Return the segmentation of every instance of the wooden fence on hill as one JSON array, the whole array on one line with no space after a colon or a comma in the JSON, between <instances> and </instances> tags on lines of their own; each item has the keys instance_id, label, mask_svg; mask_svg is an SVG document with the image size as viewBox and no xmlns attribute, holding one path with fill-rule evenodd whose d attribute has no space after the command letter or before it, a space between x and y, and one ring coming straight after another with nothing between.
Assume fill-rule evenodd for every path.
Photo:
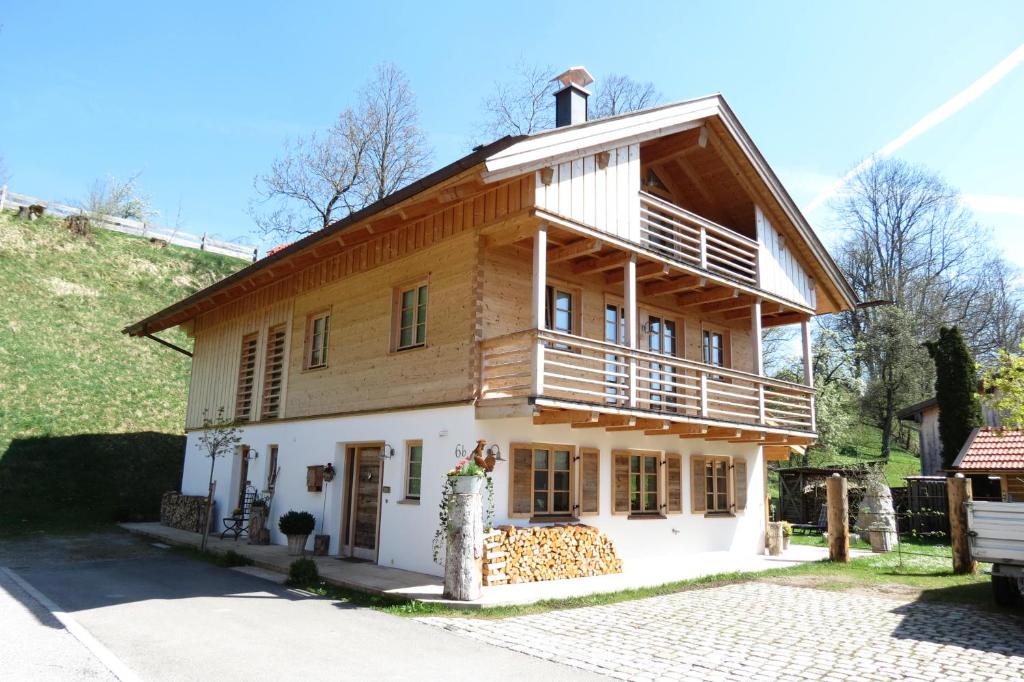
<instances>
[{"instance_id":1,"label":"wooden fence on hill","mask_svg":"<svg viewBox=\"0 0 1024 682\"><path fill-rule=\"evenodd\" d=\"M90 221L105 229L131 235L160 240L183 247L208 251L245 260L255 261L257 257L257 250L256 246L245 245L209 238L206 234L198 235L167 227L136 220L106 215L89 215ZM81 215L87 213L84 209L43 200L25 195L11 192L4 185L0 190L0 211L6 208L19 208L34 205L41 205L50 213L58 216Z\"/></svg>"}]
</instances>

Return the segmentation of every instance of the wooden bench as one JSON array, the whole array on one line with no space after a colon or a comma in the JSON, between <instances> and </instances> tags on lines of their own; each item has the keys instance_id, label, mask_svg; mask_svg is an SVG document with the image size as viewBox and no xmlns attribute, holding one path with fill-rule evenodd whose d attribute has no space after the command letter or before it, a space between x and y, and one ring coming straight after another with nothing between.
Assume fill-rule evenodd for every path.
<instances>
[{"instance_id":1,"label":"wooden bench","mask_svg":"<svg viewBox=\"0 0 1024 682\"><path fill-rule=\"evenodd\" d=\"M827 528L827 505L823 504L822 503L819 516L817 523L810 523L790 524L794 531L819 532L826 532Z\"/></svg>"}]
</instances>

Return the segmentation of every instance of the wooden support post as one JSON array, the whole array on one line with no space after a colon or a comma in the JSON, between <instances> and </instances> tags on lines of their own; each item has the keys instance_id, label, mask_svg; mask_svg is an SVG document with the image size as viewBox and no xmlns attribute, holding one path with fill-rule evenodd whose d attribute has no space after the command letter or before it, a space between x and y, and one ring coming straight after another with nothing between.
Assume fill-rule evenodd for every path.
<instances>
[{"instance_id":1,"label":"wooden support post","mask_svg":"<svg viewBox=\"0 0 1024 682\"><path fill-rule=\"evenodd\" d=\"M751 332L753 344L753 372L759 376L764 376L763 348L761 318L762 306L761 298L756 298L752 305ZM758 417L760 425L765 423L764 384L758 384Z\"/></svg>"},{"instance_id":2,"label":"wooden support post","mask_svg":"<svg viewBox=\"0 0 1024 682\"><path fill-rule=\"evenodd\" d=\"M638 348L638 333L637 290L637 270L636 255L632 253L624 268L625 345L634 350ZM626 407L637 407L637 359L635 355L630 353L627 364L627 396Z\"/></svg>"},{"instance_id":3,"label":"wooden support post","mask_svg":"<svg viewBox=\"0 0 1024 682\"><path fill-rule=\"evenodd\" d=\"M813 354L811 342L810 327L810 317L805 317L800 321L803 357L804 383L810 388L814 388L813 363ZM811 430L816 432L816 410L815 399L813 395L810 396L810 426Z\"/></svg>"},{"instance_id":4,"label":"wooden support post","mask_svg":"<svg viewBox=\"0 0 1024 682\"><path fill-rule=\"evenodd\" d=\"M847 480L835 472L827 480L827 527L829 550L829 560L838 562L849 562L849 530Z\"/></svg>"},{"instance_id":5,"label":"wooden support post","mask_svg":"<svg viewBox=\"0 0 1024 682\"><path fill-rule=\"evenodd\" d=\"M973 500L971 481L962 474L957 474L947 480L947 492L953 567L954 573L960 575L977 573L977 564L972 557L969 543L967 517L967 504Z\"/></svg>"},{"instance_id":6,"label":"wooden support post","mask_svg":"<svg viewBox=\"0 0 1024 682\"><path fill-rule=\"evenodd\" d=\"M704 418L708 418L708 384L707 386L708 377L707 373L701 370L700 379L700 416Z\"/></svg>"},{"instance_id":7,"label":"wooden support post","mask_svg":"<svg viewBox=\"0 0 1024 682\"><path fill-rule=\"evenodd\" d=\"M532 313L533 325L537 330L542 331L546 328L547 232L547 224L541 224L534 237L532 297ZM534 339L532 358L532 395L537 396L543 395L544 387L544 349L543 342L539 339Z\"/></svg>"},{"instance_id":8,"label":"wooden support post","mask_svg":"<svg viewBox=\"0 0 1024 682\"><path fill-rule=\"evenodd\" d=\"M700 248L699 259L700 267L703 271L707 269L707 241L706 230L702 223L699 227L700 231L699 235L700 239L699 248Z\"/></svg>"}]
</instances>

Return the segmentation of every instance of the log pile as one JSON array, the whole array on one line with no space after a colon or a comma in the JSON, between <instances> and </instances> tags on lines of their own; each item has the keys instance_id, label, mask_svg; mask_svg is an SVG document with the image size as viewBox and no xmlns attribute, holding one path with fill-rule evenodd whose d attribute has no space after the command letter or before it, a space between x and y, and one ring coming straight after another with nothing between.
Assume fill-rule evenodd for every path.
<instances>
[{"instance_id":1,"label":"log pile","mask_svg":"<svg viewBox=\"0 0 1024 682\"><path fill-rule=\"evenodd\" d=\"M612 542L595 527L574 524L523 528L512 526L503 526L493 530L485 538L485 559L483 563L483 578L485 586L511 583L519 583L603 575L622 572L622 561L618 558Z\"/></svg>"},{"instance_id":2,"label":"log pile","mask_svg":"<svg viewBox=\"0 0 1024 682\"><path fill-rule=\"evenodd\" d=\"M162 524L174 528L196 532L202 532L203 524L206 513L207 498L203 496L190 496L175 492L165 492L161 498L160 520Z\"/></svg>"}]
</instances>

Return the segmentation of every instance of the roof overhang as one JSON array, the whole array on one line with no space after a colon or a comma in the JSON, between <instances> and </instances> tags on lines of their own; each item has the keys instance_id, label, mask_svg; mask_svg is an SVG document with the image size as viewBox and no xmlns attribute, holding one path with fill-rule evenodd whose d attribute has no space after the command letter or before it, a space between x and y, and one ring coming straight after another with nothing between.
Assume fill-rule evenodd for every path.
<instances>
[{"instance_id":1,"label":"roof overhang","mask_svg":"<svg viewBox=\"0 0 1024 682\"><path fill-rule=\"evenodd\" d=\"M840 269L722 96L715 94L708 96L534 134L488 156L485 162L484 181L491 182L531 172L555 163L562 163L627 144L639 143L703 126L708 119L716 118L729 134L794 229L810 250L842 299L840 309L852 309L856 304L856 294Z\"/></svg>"}]
</instances>

